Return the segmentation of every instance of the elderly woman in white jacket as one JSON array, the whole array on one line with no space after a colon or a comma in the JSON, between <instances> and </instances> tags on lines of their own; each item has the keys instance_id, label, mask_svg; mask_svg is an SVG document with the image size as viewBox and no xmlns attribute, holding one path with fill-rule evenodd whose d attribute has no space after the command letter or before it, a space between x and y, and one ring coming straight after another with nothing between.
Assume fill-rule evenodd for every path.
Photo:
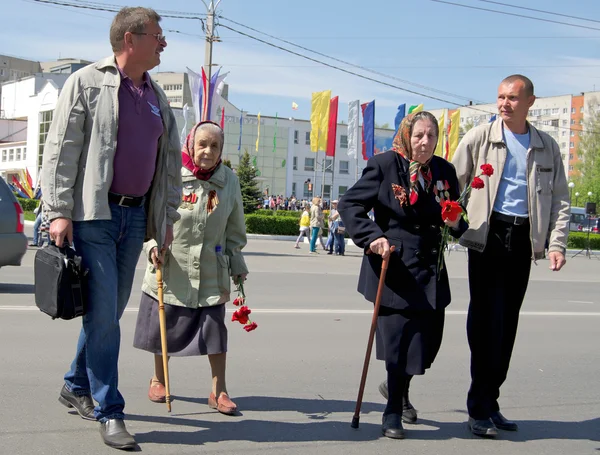
<instances>
[{"instance_id":1,"label":"elderly woman in white jacket","mask_svg":"<svg viewBox=\"0 0 600 455\"><path fill-rule=\"evenodd\" d=\"M158 262L163 262L164 301L167 321L167 342L170 356L208 355L212 373L212 388L208 401L209 406L224 414L233 415L238 409L228 396L225 379L227 343L227 329L225 323L225 303L230 300L230 276L236 281L244 280L248 271L241 250L247 243L241 191L237 176L220 161L225 138L223 130L214 122L201 122L195 126L189 134L182 152L182 172L183 190L182 201L178 210L181 220L174 225L174 238L171 248L161 255L154 242L148 242L144 247L149 260L142 288L142 295L134 339L134 347L154 353L155 373L150 382L149 399L155 402L165 402L164 375L161 352L155 268Z\"/></svg>"}]
</instances>

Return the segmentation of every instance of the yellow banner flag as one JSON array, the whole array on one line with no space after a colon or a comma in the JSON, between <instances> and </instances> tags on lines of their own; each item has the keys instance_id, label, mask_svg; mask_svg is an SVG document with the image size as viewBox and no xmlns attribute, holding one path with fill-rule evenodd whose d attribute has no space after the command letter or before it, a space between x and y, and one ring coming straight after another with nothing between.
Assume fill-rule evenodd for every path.
<instances>
[{"instance_id":1,"label":"yellow banner flag","mask_svg":"<svg viewBox=\"0 0 600 455\"><path fill-rule=\"evenodd\" d=\"M255 147L255 151L258 152L260 136L260 111L257 116L258 122L257 138Z\"/></svg>"},{"instance_id":2,"label":"yellow banner flag","mask_svg":"<svg viewBox=\"0 0 600 455\"><path fill-rule=\"evenodd\" d=\"M449 161L451 161L456 150L458 146L459 140L460 118L460 110L457 110L449 116L450 120L448 127L448 155L446 159Z\"/></svg>"},{"instance_id":3,"label":"yellow banner flag","mask_svg":"<svg viewBox=\"0 0 600 455\"><path fill-rule=\"evenodd\" d=\"M331 90L327 90L325 91L312 93L311 112L311 121L310 148L311 152L326 151L327 147L327 143Z\"/></svg>"},{"instance_id":4,"label":"yellow banner flag","mask_svg":"<svg viewBox=\"0 0 600 455\"><path fill-rule=\"evenodd\" d=\"M445 134L444 123L445 115L445 111L443 111L441 116L438 122L439 126L438 142L434 154L438 156L443 157L444 155L443 150L443 146Z\"/></svg>"},{"instance_id":5,"label":"yellow banner flag","mask_svg":"<svg viewBox=\"0 0 600 455\"><path fill-rule=\"evenodd\" d=\"M412 114L417 113L424 110L424 104L420 104L418 105L414 105L410 106L408 113L408 114Z\"/></svg>"}]
</instances>

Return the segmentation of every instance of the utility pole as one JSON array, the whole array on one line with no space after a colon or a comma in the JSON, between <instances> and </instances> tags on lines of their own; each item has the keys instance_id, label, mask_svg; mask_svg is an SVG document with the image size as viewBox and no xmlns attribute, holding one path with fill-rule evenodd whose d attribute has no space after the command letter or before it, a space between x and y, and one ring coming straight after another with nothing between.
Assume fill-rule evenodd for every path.
<instances>
[{"instance_id":1,"label":"utility pole","mask_svg":"<svg viewBox=\"0 0 600 455\"><path fill-rule=\"evenodd\" d=\"M221 1L222 0L217 0L216 3L212 0L207 4L205 0L201 0L207 9L206 30L205 58L204 67L208 81L211 81L212 69L212 54L213 42L219 41L218 37L215 37L214 32L214 21L216 9Z\"/></svg>"}]
</instances>

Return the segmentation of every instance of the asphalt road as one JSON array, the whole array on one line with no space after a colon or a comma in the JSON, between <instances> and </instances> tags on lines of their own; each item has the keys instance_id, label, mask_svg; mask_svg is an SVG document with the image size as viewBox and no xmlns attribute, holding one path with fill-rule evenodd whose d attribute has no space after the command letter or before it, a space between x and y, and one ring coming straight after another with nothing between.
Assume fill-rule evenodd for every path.
<instances>
[{"instance_id":1,"label":"asphalt road","mask_svg":"<svg viewBox=\"0 0 600 455\"><path fill-rule=\"evenodd\" d=\"M406 426L407 440L395 441L379 436L384 401L377 391L377 384L385 377L382 363L372 359L359 430L350 429L369 328L372 308L355 290L362 251L350 246L345 257L308 254L307 244L297 251L291 242L251 240L245 252L251 273L247 283L248 301L259 329L248 334L236 323L229 323L228 388L241 413L236 417L223 416L208 408L205 401L210 391L210 372L206 358L174 358L170 364L173 411L168 415L165 405L151 403L146 396L153 365L151 355L131 347L144 264L140 259L130 304L122 320L122 345L120 361L120 389L126 400L127 426L137 439L141 451L150 454L242 453L281 454L462 454L600 454L600 329L599 260L582 257L571 259L559 274L548 270L548 261L540 261L533 268L510 372L500 400L504 415L519 422L519 433L502 432L497 440L482 440L471 435L466 426L465 396L469 383L469 354L465 332L468 290L465 253L453 251L448 260L454 302L448 308L443 346L432 369L412 382L411 399L419 412L419 425ZM52 321L35 308L33 298L33 250L28 252L21 267L0 268L0 382L4 390L0 416L0 454L99 454L116 452L102 444L96 423L83 420L56 402L63 375L73 357L80 321Z\"/></svg>"}]
</instances>

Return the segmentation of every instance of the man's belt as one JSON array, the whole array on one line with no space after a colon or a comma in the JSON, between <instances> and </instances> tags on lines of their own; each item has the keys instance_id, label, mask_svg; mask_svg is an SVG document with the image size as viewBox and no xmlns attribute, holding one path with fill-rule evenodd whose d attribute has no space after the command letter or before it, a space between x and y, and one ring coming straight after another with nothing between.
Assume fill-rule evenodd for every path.
<instances>
[{"instance_id":1,"label":"man's belt","mask_svg":"<svg viewBox=\"0 0 600 455\"><path fill-rule=\"evenodd\" d=\"M491 218L495 220L501 221L506 223L519 226L524 224L528 222L529 218L527 217L521 217L509 215L504 214L496 212L492 212Z\"/></svg>"},{"instance_id":2,"label":"man's belt","mask_svg":"<svg viewBox=\"0 0 600 455\"><path fill-rule=\"evenodd\" d=\"M108 200L113 203L120 205L120 206L133 208L134 207L139 207L143 205L145 201L145 196L130 196L109 192L108 195Z\"/></svg>"}]
</instances>

